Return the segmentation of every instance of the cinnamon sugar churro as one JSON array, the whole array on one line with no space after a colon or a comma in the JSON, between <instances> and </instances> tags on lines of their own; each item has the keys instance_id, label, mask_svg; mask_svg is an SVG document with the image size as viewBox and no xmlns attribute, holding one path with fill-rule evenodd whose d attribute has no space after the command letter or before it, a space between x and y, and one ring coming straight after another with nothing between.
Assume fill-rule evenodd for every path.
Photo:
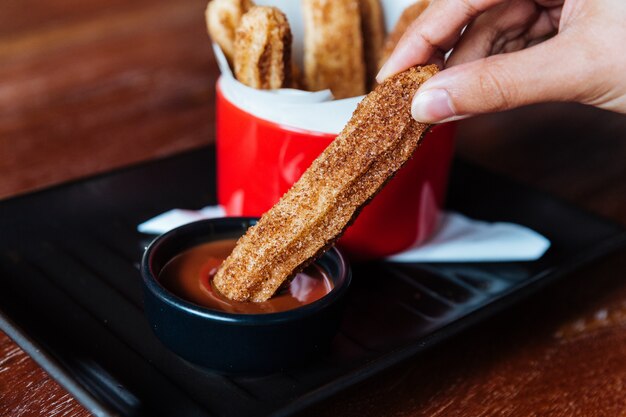
<instances>
[{"instance_id":1,"label":"cinnamon sugar churro","mask_svg":"<svg viewBox=\"0 0 626 417\"><path fill-rule=\"evenodd\" d=\"M337 99L361 95L365 93L365 68L359 8L359 0L302 0L302 11L304 19L304 70L306 87L312 92L329 88Z\"/></svg>"},{"instance_id":2,"label":"cinnamon sugar churro","mask_svg":"<svg viewBox=\"0 0 626 417\"><path fill-rule=\"evenodd\" d=\"M382 66L389 57L404 34L413 21L415 21L430 4L430 0L418 0L417 2L409 6L403 11L394 28L389 34L386 39L384 45L379 62L379 66Z\"/></svg>"},{"instance_id":3,"label":"cinnamon sugar churro","mask_svg":"<svg viewBox=\"0 0 626 417\"><path fill-rule=\"evenodd\" d=\"M366 87L369 88L375 86L375 77L378 71L378 66L381 59L383 46L385 39L385 29L383 16L383 12L380 0L359 0L359 4L363 42L364 59L366 68Z\"/></svg>"},{"instance_id":4,"label":"cinnamon sugar churro","mask_svg":"<svg viewBox=\"0 0 626 417\"><path fill-rule=\"evenodd\" d=\"M232 63L235 55L235 33L242 17L255 4L250 0L213 0L209 2L205 11L205 16L208 32L211 37L221 48L229 62Z\"/></svg>"},{"instance_id":5,"label":"cinnamon sugar churro","mask_svg":"<svg viewBox=\"0 0 626 417\"><path fill-rule=\"evenodd\" d=\"M437 66L431 65L422 68L416 67L391 77L380 85L361 102L345 128L274 207L269 210L238 242L236 247L220 268L213 281L216 288L227 297L235 300L260 302L269 299L284 281L306 266L336 241L362 208L412 155L429 126L413 120L410 113L411 99L420 85L437 72Z\"/></svg>"},{"instance_id":6,"label":"cinnamon sugar churro","mask_svg":"<svg viewBox=\"0 0 626 417\"><path fill-rule=\"evenodd\" d=\"M259 89L278 89L284 87L291 87L291 79L292 67L291 54L292 34L286 16L277 8L273 7L255 6L250 9L242 18L236 33L234 64L234 68L236 79L248 86Z\"/></svg>"}]
</instances>

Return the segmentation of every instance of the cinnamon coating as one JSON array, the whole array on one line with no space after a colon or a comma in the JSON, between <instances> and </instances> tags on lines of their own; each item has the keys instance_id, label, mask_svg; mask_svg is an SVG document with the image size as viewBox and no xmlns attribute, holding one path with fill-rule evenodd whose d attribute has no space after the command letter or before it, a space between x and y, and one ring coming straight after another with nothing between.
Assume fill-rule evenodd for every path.
<instances>
[{"instance_id":1,"label":"cinnamon coating","mask_svg":"<svg viewBox=\"0 0 626 417\"><path fill-rule=\"evenodd\" d=\"M292 36L289 24L286 17L277 7L254 6L242 18L236 33L234 64L234 70L237 80L248 86L259 89L278 89L284 87L291 87L291 75L292 69L291 52Z\"/></svg>"},{"instance_id":2,"label":"cinnamon coating","mask_svg":"<svg viewBox=\"0 0 626 417\"><path fill-rule=\"evenodd\" d=\"M385 39L385 30L382 7L379 0L359 0L361 25L363 40L363 45L364 59L366 67L366 87L369 89L375 86L375 80L378 70L378 66L382 56L382 51Z\"/></svg>"},{"instance_id":3,"label":"cinnamon coating","mask_svg":"<svg viewBox=\"0 0 626 417\"><path fill-rule=\"evenodd\" d=\"M363 44L359 6L359 0L302 0L302 11L304 19L304 70L306 87L312 92L329 88L335 97L339 99L365 94L366 83L365 78L366 74L363 51Z\"/></svg>"},{"instance_id":4,"label":"cinnamon coating","mask_svg":"<svg viewBox=\"0 0 626 417\"><path fill-rule=\"evenodd\" d=\"M208 32L213 41L217 43L230 63L232 63L235 55L235 33L242 17L255 4L250 0L213 0L209 2L205 11L205 16Z\"/></svg>"},{"instance_id":5,"label":"cinnamon coating","mask_svg":"<svg viewBox=\"0 0 626 417\"><path fill-rule=\"evenodd\" d=\"M304 90L304 86L303 75L301 70L299 66L292 59L291 68L291 83L290 88Z\"/></svg>"},{"instance_id":6,"label":"cinnamon coating","mask_svg":"<svg viewBox=\"0 0 626 417\"><path fill-rule=\"evenodd\" d=\"M283 282L312 262L335 242L356 216L363 206L368 203L401 166L409 160L429 127L412 119L410 111L412 97L421 84L437 72L437 66L432 65L424 67L415 67L389 78L364 98L343 130L284 196L238 242L236 247L220 268L213 281L216 288L227 297L235 300L260 302L269 299Z\"/></svg>"},{"instance_id":7,"label":"cinnamon coating","mask_svg":"<svg viewBox=\"0 0 626 417\"><path fill-rule=\"evenodd\" d=\"M404 10L393 29L386 38L379 62L379 66L381 67L389 57L412 22L416 20L421 14L430 4L430 0L418 0L417 2L409 6Z\"/></svg>"}]
</instances>

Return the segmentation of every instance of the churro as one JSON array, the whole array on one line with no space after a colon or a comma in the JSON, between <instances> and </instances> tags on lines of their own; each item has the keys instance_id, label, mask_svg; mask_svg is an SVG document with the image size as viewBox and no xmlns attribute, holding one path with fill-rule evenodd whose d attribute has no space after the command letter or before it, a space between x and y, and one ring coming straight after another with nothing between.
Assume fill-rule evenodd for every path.
<instances>
[{"instance_id":1,"label":"churro","mask_svg":"<svg viewBox=\"0 0 626 417\"><path fill-rule=\"evenodd\" d=\"M417 2L409 6L404 10L393 29L386 38L379 63L380 68L389 57L406 31L413 21L415 21L430 4L430 0L418 0Z\"/></svg>"},{"instance_id":2,"label":"churro","mask_svg":"<svg viewBox=\"0 0 626 417\"><path fill-rule=\"evenodd\" d=\"M284 87L291 87L291 77L292 67L291 54L292 34L286 17L278 8L272 7L254 6L242 18L236 33L234 64L234 70L236 78L245 85L259 89L278 89Z\"/></svg>"},{"instance_id":3,"label":"churro","mask_svg":"<svg viewBox=\"0 0 626 417\"><path fill-rule=\"evenodd\" d=\"M382 7L379 0L359 0L360 13L363 42L364 60L366 68L366 88L373 88L375 85L375 78L378 71L378 66L381 59L382 50L385 39L385 31Z\"/></svg>"},{"instance_id":4,"label":"churro","mask_svg":"<svg viewBox=\"0 0 626 417\"><path fill-rule=\"evenodd\" d=\"M412 97L421 84L437 72L437 66L431 65L421 68L415 67L389 78L364 98L343 130L284 196L238 242L234 250L221 266L213 281L216 288L227 297L234 300L260 302L269 299L284 282L313 261L334 243L357 215L360 210L411 157L429 126L412 120L410 109Z\"/></svg>"},{"instance_id":5,"label":"churro","mask_svg":"<svg viewBox=\"0 0 626 417\"><path fill-rule=\"evenodd\" d=\"M365 68L359 6L359 0L302 0L302 10L304 21L304 71L306 87L313 92L329 88L337 99L361 95L365 93Z\"/></svg>"},{"instance_id":6,"label":"churro","mask_svg":"<svg viewBox=\"0 0 626 417\"><path fill-rule=\"evenodd\" d=\"M219 45L229 62L232 63L235 55L235 33L242 17L255 4L250 0L213 0L209 2L205 11L205 16L208 32L212 39Z\"/></svg>"},{"instance_id":7,"label":"churro","mask_svg":"<svg viewBox=\"0 0 626 417\"><path fill-rule=\"evenodd\" d=\"M291 70L291 83L290 88L304 90L303 74L299 66L292 59Z\"/></svg>"}]
</instances>

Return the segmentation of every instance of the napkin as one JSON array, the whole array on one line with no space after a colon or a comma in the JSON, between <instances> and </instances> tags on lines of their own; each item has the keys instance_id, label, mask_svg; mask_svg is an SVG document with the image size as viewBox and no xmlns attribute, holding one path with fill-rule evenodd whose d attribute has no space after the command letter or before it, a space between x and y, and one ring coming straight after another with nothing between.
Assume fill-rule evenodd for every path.
<instances>
[{"instance_id":1,"label":"napkin","mask_svg":"<svg viewBox=\"0 0 626 417\"><path fill-rule=\"evenodd\" d=\"M506 222L489 222L471 219L459 213L453 212L445 212L441 215L437 231L428 241L387 258L388 261L406 263L420 262L425 263L454 262L498 262L531 261L539 259L550 248L550 241L540 234L524 226ZM225 211L222 206L209 206L198 210L172 209L140 224L137 228L141 233L161 234L184 224L199 220L226 216Z\"/></svg>"},{"instance_id":2,"label":"napkin","mask_svg":"<svg viewBox=\"0 0 626 417\"><path fill-rule=\"evenodd\" d=\"M453 212L445 212L440 219L438 228L434 235L426 242L421 245L410 248L387 259L394 262L498 262L531 261L539 259L550 248L550 241L540 234L524 226L507 222L488 222L471 219L459 213Z\"/></svg>"}]
</instances>

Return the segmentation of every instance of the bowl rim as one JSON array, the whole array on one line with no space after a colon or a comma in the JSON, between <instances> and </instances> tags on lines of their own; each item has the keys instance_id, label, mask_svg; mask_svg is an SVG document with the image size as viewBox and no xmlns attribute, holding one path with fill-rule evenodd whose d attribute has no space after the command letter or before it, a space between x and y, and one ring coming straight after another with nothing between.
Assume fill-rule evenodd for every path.
<instances>
[{"instance_id":1,"label":"bowl rim","mask_svg":"<svg viewBox=\"0 0 626 417\"><path fill-rule=\"evenodd\" d=\"M292 132L303 136L307 136L307 139L324 139L332 141L340 134L338 133L332 133L312 130L277 122L269 119L258 116L244 109L239 105L228 98L224 93L221 85L223 76L221 74L216 81L216 99L219 103L220 98L227 102L232 106L249 117L255 119L257 123L264 124L272 129L281 130L288 132Z\"/></svg>"},{"instance_id":2,"label":"bowl rim","mask_svg":"<svg viewBox=\"0 0 626 417\"><path fill-rule=\"evenodd\" d=\"M295 133L307 139L324 139L332 141L342 132L332 133L302 128L283 123L281 123L258 116L244 109L239 105L228 98L224 93L221 86L223 75L220 75L215 82L216 102L219 102L220 98L235 108L249 117L255 119L257 123L266 125L268 127L277 130L282 130L288 132ZM437 131L442 130L441 126L457 126L458 122L456 121L450 121L443 124L432 125L427 134L433 131ZM450 133L451 137L456 135L456 131L454 130Z\"/></svg>"},{"instance_id":3,"label":"bowl rim","mask_svg":"<svg viewBox=\"0 0 626 417\"><path fill-rule=\"evenodd\" d=\"M346 292L351 282L352 276L351 269L344 255L334 246L319 257L332 256L340 267L339 285L335 285L331 291L321 298L309 304L293 309L276 313L246 314L228 313L204 307L186 300L171 292L160 283L153 269L156 251L165 243L173 239L183 239L199 228L206 227L210 230L212 224L230 222L239 227L243 225L252 226L258 221L258 217L221 217L212 219L206 219L193 222L177 227L155 238L146 248L141 261L141 268L142 282L145 289L155 296L155 298L173 308L203 319L240 325L267 325L295 321L305 318L325 309L339 300ZM211 232L207 232L207 242L211 241L210 236Z\"/></svg>"}]
</instances>

